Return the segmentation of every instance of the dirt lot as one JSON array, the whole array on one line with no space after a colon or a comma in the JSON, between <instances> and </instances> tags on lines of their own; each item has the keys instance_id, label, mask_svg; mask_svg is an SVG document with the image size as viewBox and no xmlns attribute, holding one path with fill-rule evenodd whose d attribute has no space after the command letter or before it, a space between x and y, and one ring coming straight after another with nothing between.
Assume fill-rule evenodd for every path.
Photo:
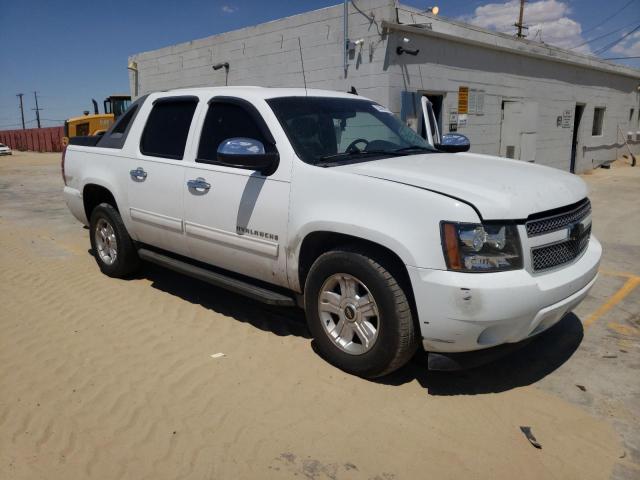
<instances>
[{"instance_id":1,"label":"dirt lot","mask_svg":"<svg viewBox=\"0 0 640 480\"><path fill-rule=\"evenodd\" d=\"M247 479L260 478L367 479L465 478L572 479L640 479L640 169L620 165L585 176L592 190L595 232L606 248L600 278L587 300L571 315L516 354L485 367L455 374L427 372L419 357L396 375L374 382L348 376L325 363L313 351L301 311L272 309L150 265L136 280L120 281L101 275L90 254L87 231L70 216L62 200L58 155L19 153L0 162L0 479ZM519 426L530 426L543 449L532 448Z\"/></svg>"}]
</instances>

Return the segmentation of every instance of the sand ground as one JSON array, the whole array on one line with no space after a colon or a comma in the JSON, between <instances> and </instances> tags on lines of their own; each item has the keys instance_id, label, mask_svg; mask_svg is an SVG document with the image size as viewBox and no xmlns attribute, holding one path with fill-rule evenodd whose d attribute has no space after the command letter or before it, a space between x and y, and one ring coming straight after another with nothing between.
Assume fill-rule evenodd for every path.
<instances>
[{"instance_id":1,"label":"sand ground","mask_svg":"<svg viewBox=\"0 0 640 480\"><path fill-rule=\"evenodd\" d=\"M578 311L517 355L492 366L461 374L427 373L419 358L392 377L376 382L351 377L325 363L313 350L301 311L266 308L260 304L152 266L132 281L115 280L101 275L90 253L87 231L70 216L62 200L58 155L17 153L13 158L0 158L0 479L292 479L406 479L429 478L580 479L631 478L640 472L637 402L640 389L638 338L628 317L637 306L637 292L605 313L629 331L613 332L599 321L587 332L580 323L597 311L627 280L613 276L604 280ZM633 355L631 371L616 381L617 367L607 367L610 381L627 389L599 393L602 338L608 337L617 356ZM622 255L610 261L632 275L640 275L640 260ZM533 449L518 427L531 426L543 449ZM606 183L613 170L589 176L588 181ZM576 378L587 385L587 393L575 388ZM638 244L630 244L627 254L638 253Z\"/></svg>"}]
</instances>

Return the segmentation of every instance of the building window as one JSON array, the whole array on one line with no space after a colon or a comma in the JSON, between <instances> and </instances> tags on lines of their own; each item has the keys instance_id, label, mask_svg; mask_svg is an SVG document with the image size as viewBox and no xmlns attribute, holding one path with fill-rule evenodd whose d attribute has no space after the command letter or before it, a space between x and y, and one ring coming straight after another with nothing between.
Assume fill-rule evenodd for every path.
<instances>
[{"instance_id":1,"label":"building window","mask_svg":"<svg viewBox=\"0 0 640 480\"><path fill-rule=\"evenodd\" d=\"M634 115L634 108L631 108L630 110L629 119L629 123L631 126L632 122Z\"/></svg>"},{"instance_id":2,"label":"building window","mask_svg":"<svg viewBox=\"0 0 640 480\"><path fill-rule=\"evenodd\" d=\"M605 111L605 107L594 107L594 113L592 131L592 136L601 136L603 133L603 127Z\"/></svg>"}]
</instances>

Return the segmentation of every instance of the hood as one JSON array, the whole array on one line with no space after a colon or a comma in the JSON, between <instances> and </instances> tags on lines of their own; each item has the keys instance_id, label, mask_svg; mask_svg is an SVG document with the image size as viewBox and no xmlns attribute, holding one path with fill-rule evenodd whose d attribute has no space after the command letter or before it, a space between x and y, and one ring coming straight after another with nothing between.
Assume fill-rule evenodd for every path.
<instances>
[{"instance_id":1,"label":"hood","mask_svg":"<svg viewBox=\"0 0 640 480\"><path fill-rule=\"evenodd\" d=\"M586 197L588 192L585 182L575 175L552 168L515 160L471 153L437 153L397 157L359 163L335 168L355 174L401 183L436 192L462 200L473 205L480 213L483 220L511 220L524 219L532 214L576 203Z\"/></svg>"}]
</instances>

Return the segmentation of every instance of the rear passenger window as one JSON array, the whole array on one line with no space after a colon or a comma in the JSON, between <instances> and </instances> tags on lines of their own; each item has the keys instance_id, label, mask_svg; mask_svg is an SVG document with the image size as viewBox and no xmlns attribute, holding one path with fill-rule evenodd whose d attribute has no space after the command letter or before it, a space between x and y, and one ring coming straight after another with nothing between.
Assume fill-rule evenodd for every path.
<instances>
[{"instance_id":1,"label":"rear passenger window","mask_svg":"<svg viewBox=\"0 0 640 480\"><path fill-rule=\"evenodd\" d=\"M133 105L116 123L113 128L111 132L111 136L118 134L122 135L126 130L134 116L137 110L138 105Z\"/></svg>"},{"instance_id":2,"label":"rear passenger window","mask_svg":"<svg viewBox=\"0 0 640 480\"><path fill-rule=\"evenodd\" d=\"M198 162L217 162L217 151L220 143L230 138L241 137L258 140L268 147L268 143L254 119L241 105L230 103L213 102L210 106L203 127L197 158Z\"/></svg>"},{"instance_id":3,"label":"rear passenger window","mask_svg":"<svg viewBox=\"0 0 640 480\"><path fill-rule=\"evenodd\" d=\"M173 97L156 101L148 118L142 135L140 147L141 151L144 155L182 160L184 154L187 138L194 112L198 102L197 97L187 97L177 98Z\"/></svg>"}]
</instances>

